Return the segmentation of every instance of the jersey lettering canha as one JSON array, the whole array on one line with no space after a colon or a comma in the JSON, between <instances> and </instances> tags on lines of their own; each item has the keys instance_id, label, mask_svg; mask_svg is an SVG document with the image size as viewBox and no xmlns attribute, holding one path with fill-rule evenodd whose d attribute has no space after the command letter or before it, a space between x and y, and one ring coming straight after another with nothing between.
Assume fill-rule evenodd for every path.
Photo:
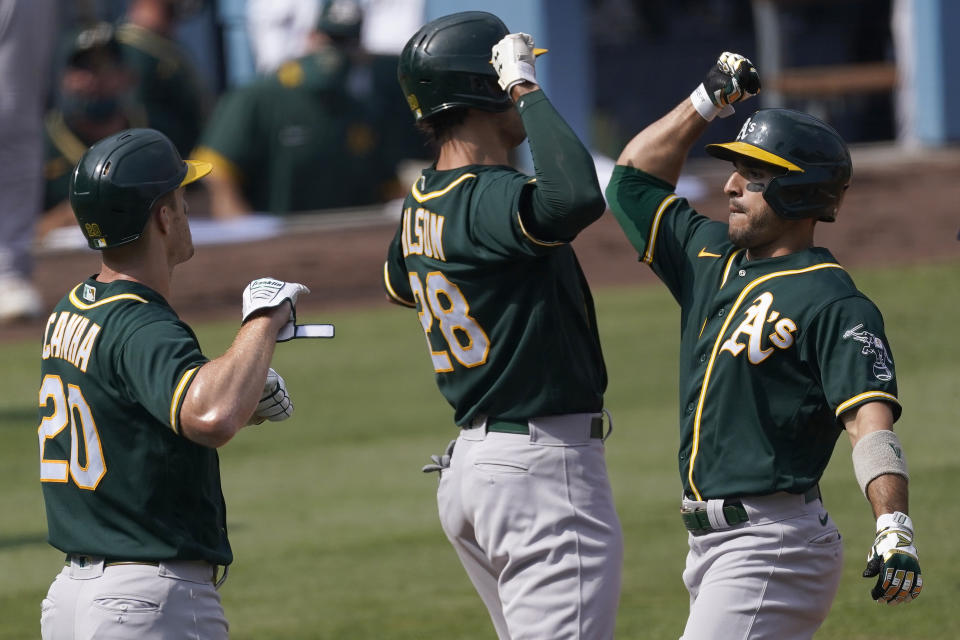
<instances>
[{"instance_id":1,"label":"jersey lettering canha","mask_svg":"<svg viewBox=\"0 0 960 640\"><path fill-rule=\"evenodd\" d=\"M40 473L48 520L50 544L64 552L90 554L125 560L188 559L228 565L232 559L226 528L217 451L189 441L180 434L179 410L196 370L206 362L193 333L157 292L135 282L100 283L91 278L79 284L57 304L44 330L39 398L39 441Z\"/></svg>"},{"instance_id":2,"label":"jersey lettering canha","mask_svg":"<svg viewBox=\"0 0 960 640\"><path fill-rule=\"evenodd\" d=\"M814 248L775 258L751 260L728 239L728 226L700 215L665 182L635 169L617 166L607 192L611 208L643 262L649 264L681 305L679 468L686 493L698 499L767 494L778 491L802 493L821 478L842 428L839 415L871 400L889 402L896 418L900 413L892 355L886 341L882 316L874 304L857 290L851 278L826 249Z\"/></svg>"}]
</instances>

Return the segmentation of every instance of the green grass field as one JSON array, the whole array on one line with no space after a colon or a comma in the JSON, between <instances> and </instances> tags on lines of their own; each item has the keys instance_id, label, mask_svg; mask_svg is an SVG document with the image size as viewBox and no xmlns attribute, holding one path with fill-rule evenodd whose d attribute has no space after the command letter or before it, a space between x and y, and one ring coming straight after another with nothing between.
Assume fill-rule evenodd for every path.
<instances>
[{"instance_id":1,"label":"green grass field","mask_svg":"<svg viewBox=\"0 0 960 640\"><path fill-rule=\"evenodd\" d=\"M296 405L296 415L288 422L247 429L221 450L221 463L235 563L222 593L233 638L416 639L422 638L487 639L495 637L485 611L440 529L435 508L436 476L420 474L420 467L455 435L450 411L435 388L417 319L410 311L385 305L382 309L300 317L307 321L334 321L338 327L336 340L279 344L273 365L284 375ZM960 521L960 503L953 501L959 475L960 340L956 326L960 286L960 264L853 272L859 286L881 306L897 363L904 414L897 427L911 467L912 508L926 586L922 599L904 608L880 607L869 599L868 581L860 577L874 521L853 477L848 440L842 436L822 485L828 508L845 535L846 570L833 611L817 637L837 639L935 639L960 637L952 608L960 596L960 545L952 535ZM680 485L675 463L677 307L662 287L604 289L595 293L611 383L605 400L617 427L608 444L609 467L626 538L626 556L618 638L678 638L686 617L687 595L680 579L687 539L677 513ZM45 543L45 520L39 484L35 408L39 347L31 344L0 344L0 464L5 468L0 503L0 639L38 638L40 601L64 557ZM214 357L227 347L237 326L230 322L196 326L206 353Z\"/></svg>"}]
</instances>

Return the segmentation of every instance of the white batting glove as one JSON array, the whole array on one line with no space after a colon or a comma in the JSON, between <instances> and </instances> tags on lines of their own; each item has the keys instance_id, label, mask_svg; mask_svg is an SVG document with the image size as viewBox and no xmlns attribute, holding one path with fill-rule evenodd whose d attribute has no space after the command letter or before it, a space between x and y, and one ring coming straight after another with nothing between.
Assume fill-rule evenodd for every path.
<instances>
[{"instance_id":1,"label":"white batting glove","mask_svg":"<svg viewBox=\"0 0 960 640\"><path fill-rule=\"evenodd\" d=\"M912 519L899 511L892 514L882 514L877 521L877 536L867 557L867 564L862 576L866 578L877 576L877 580L870 594L874 600L892 605L910 601L919 597L923 584L918 558L918 553L913 541L914 534Z\"/></svg>"},{"instance_id":2,"label":"white batting glove","mask_svg":"<svg viewBox=\"0 0 960 640\"><path fill-rule=\"evenodd\" d=\"M286 387L284 379L273 369L269 367L262 396L248 424L260 424L266 420L275 421L285 420L293 414L294 407Z\"/></svg>"},{"instance_id":3,"label":"white batting glove","mask_svg":"<svg viewBox=\"0 0 960 640\"><path fill-rule=\"evenodd\" d=\"M534 41L531 35L523 33L516 33L507 35L492 47L492 58L491 62L498 76L498 85L509 94L510 89L517 84L524 82L536 83L536 78L534 65L536 56L546 52L546 49L534 49Z\"/></svg>"},{"instance_id":4,"label":"white batting glove","mask_svg":"<svg viewBox=\"0 0 960 640\"><path fill-rule=\"evenodd\" d=\"M296 312L296 303L299 295L309 293L309 289L304 285L297 283L289 283L271 278L260 278L249 283L243 292L242 313L242 323L247 321L255 312L276 307L288 302L290 307L290 315L288 323L280 330L277 341L282 341L284 336L288 339L292 338L295 332Z\"/></svg>"},{"instance_id":5,"label":"white batting glove","mask_svg":"<svg viewBox=\"0 0 960 640\"><path fill-rule=\"evenodd\" d=\"M708 73L705 79L690 96L691 102L703 118L710 121L718 115L722 118L734 114L732 104L745 100L759 93L761 86L759 74L751 61L740 54L723 51L715 65Z\"/></svg>"}]
</instances>

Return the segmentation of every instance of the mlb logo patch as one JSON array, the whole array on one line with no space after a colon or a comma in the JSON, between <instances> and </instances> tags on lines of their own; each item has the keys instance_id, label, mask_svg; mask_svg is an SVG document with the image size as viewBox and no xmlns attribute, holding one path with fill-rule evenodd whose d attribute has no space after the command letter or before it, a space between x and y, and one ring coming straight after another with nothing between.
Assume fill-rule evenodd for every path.
<instances>
[{"instance_id":1,"label":"mlb logo patch","mask_svg":"<svg viewBox=\"0 0 960 640\"><path fill-rule=\"evenodd\" d=\"M96 291L92 286L85 284L83 286L83 292L82 294L83 298L90 302L95 301L96 297Z\"/></svg>"}]
</instances>

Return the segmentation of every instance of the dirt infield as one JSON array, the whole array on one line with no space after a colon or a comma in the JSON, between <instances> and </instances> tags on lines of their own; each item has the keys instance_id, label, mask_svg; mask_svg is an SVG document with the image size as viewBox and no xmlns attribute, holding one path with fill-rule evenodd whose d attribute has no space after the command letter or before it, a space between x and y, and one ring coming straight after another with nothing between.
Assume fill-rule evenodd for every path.
<instances>
[{"instance_id":1,"label":"dirt infield","mask_svg":"<svg viewBox=\"0 0 960 640\"><path fill-rule=\"evenodd\" d=\"M854 153L854 179L837 223L819 225L816 243L829 247L843 264L856 267L887 266L925 261L951 261L960 259L960 242L956 242L960 219L960 149L908 154L886 147L856 149ZM357 228L307 229L267 241L199 247L195 257L175 271L172 304L188 322L215 317L236 317L239 321L240 293L250 279L265 275L306 283L313 293L303 299L302 308L313 310L384 304L381 282L386 247L394 232L395 223L382 222ZM574 245L593 287L618 284L653 282L651 271L640 265L610 213L580 235ZM50 308L68 288L98 269L98 255L91 250L40 253L35 277ZM689 168L711 194L694 202L700 212L722 219L726 214L726 197L720 192L729 164L708 161ZM38 337L43 323L39 321L0 328L0 336L6 339Z\"/></svg>"}]
</instances>

